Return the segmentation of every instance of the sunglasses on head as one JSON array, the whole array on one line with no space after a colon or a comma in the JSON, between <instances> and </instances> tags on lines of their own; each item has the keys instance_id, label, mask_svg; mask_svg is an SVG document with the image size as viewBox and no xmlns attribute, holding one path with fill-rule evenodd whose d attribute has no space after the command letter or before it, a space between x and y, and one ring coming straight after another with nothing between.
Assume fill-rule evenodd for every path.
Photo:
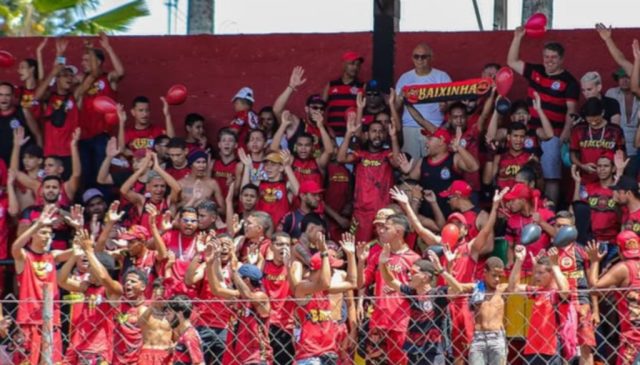
<instances>
[{"instance_id":1,"label":"sunglasses on head","mask_svg":"<svg viewBox=\"0 0 640 365\"><path fill-rule=\"evenodd\" d=\"M414 54L413 57L413 59L418 60L425 60L431 57L431 55L429 54Z\"/></svg>"}]
</instances>

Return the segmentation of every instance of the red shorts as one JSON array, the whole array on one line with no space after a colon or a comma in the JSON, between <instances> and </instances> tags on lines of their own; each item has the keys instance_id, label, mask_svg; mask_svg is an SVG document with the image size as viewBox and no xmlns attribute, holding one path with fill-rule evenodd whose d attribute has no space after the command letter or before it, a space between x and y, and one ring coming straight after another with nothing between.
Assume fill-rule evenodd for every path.
<instances>
[{"instance_id":1,"label":"red shorts","mask_svg":"<svg viewBox=\"0 0 640 365\"><path fill-rule=\"evenodd\" d=\"M348 348L349 334L348 329L346 323L336 323L335 327L335 332L333 335L336 339L336 345L337 347L336 352L339 358L338 360L338 364L351 364L353 360L349 358Z\"/></svg>"},{"instance_id":2,"label":"red shorts","mask_svg":"<svg viewBox=\"0 0 640 365\"><path fill-rule=\"evenodd\" d=\"M470 344L473 338L474 326L473 316L469 308L469 303L465 300L459 302L457 301L451 302L449 306L451 318L451 330L452 352L454 358L467 357Z\"/></svg>"},{"instance_id":3,"label":"red shorts","mask_svg":"<svg viewBox=\"0 0 640 365\"><path fill-rule=\"evenodd\" d=\"M22 365L39 364L40 356L42 345L42 325L23 324L19 324L19 334L12 339L15 341L20 341L21 343L13 353L13 363ZM62 344L60 330L58 327L54 327L53 331L52 358L54 364L60 364L62 360Z\"/></svg>"},{"instance_id":4,"label":"red shorts","mask_svg":"<svg viewBox=\"0 0 640 365\"><path fill-rule=\"evenodd\" d=\"M408 358L403 348L406 338L406 331L397 331L380 328L370 328L369 340L366 351L367 357L382 357L386 355L388 361L383 363L398 365L406 365L408 362ZM375 363L379 363L377 360Z\"/></svg>"},{"instance_id":5,"label":"red shorts","mask_svg":"<svg viewBox=\"0 0 640 365\"><path fill-rule=\"evenodd\" d=\"M65 354L65 357L63 363L65 365L74 365L78 364L89 365L108 365L110 362L104 359L103 354L86 353L78 352L70 348L68 348Z\"/></svg>"},{"instance_id":6,"label":"red shorts","mask_svg":"<svg viewBox=\"0 0 640 365\"><path fill-rule=\"evenodd\" d=\"M171 365L172 361L172 353L168 350L154 349L149 349L143 348L141 349L138 361L138 365Z\"/></svg>"},{"instance_id":7,"label":"red shorts","mask_svg":"<svg viewBox=\"0 0 640 365\"><path fill-rule=\"evenodd\" d=\"M592 313L591 309L590 304L582 304L576 303L575 306L577 314L578 325L577 332L577 342L579 346L587 346L595 348L596 344L595 335L595 331L592 320Z\"/></svg>"}]
</instances>

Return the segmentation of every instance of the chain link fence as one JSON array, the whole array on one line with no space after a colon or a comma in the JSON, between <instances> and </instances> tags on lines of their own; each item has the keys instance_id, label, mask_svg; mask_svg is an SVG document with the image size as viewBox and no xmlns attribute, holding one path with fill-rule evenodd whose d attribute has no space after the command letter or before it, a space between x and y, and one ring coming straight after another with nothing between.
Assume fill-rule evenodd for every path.
<instances>
[{"instance_id":1,"label":"chain link fence","mask_svg":"<svg viewBox=\"0 0 640 365\"><path fill-rule=\"evenodd\" d=\"M566 299L558 299L553 292L512 293L500 295L479 292L466 296L446 294L446 290L435 288L425 294L414 296L391 293L384 297L348 297L341 294L285 301L271 301L269 318L258 315L253 302L238 300L192 300L191 324L197 329L205 364L244 364L250 362L272 364L452 364L457 357L469 364L545 364L584 363L592 356L598 364L640 364L640 288L611 289L597 293L591 292L573 293ZM3 318L1 328L0 364L85 364L138 363L142 348L152 347L153 337L164 331L171 331L170 301L145 301L132 313L130 303L109 301L101 297L70 293L64 295L65 300L40 303L17 301L12 295L2 300ZM175 359L185 350L176 333L171 340L172 346L165 346L167 363L182 363ZM17 309L21 306L40 309L43 314L31 316L43 320L19 324ZM152 314L145 318L146 309Z\"/></svg>"}]
</instances>

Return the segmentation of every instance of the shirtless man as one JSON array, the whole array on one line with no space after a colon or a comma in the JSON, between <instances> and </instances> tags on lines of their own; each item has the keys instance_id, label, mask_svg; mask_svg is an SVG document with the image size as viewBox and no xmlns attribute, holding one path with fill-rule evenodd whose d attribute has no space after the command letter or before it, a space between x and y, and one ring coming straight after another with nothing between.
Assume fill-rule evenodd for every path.
<instances>
[{"instance_id":1,"label":"shirtless man","mask_svg":"<svg viewBox=\"0 0 640 365\"><path fill-rule=\"evenodd\" d=\"M182 189L181 206L189 206L194 207L203 201L207 199L213 198L218 206L218 211L224 214L224 198L220 187L217 181L209 177L208 154L201 150L195 150L188 155L188 162L191 168L190 174L178 181Z\"/></svg>"},{"instance_id":2,"label":"shirtless man","mask_svg":"<svg viewBox=\"0 0 640 365\"><path fill-rule=\"evenodd\" d=\"M173 343L172 338L172 330L171 323L167 316L167 306L164 300L164 288L161 283L161 279L157 279L153 284L153 292L151 304L146 308L138 320L138 324L141 329L143 344L139 356L137 365L167 365L171 364Z\"/></svg>"}]
</instances>

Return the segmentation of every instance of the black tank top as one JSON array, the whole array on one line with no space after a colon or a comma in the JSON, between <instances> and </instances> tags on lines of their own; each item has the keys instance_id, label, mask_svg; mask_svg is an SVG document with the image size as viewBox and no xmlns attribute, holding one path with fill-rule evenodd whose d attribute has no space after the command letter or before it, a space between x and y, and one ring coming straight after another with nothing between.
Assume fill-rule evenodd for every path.
<instances>
[{"instance_id":1,"label":"black tank top","mask_svg":"<svg viewBox=\"0 0 640 365\"><path fill-rule=\"evenodd\" d=\"M447 199L439 196L439 193L449 188L449 187L454 180L462 179L462 176L454 169L454 154L449 154L446 158L436 164L429 163L428 158L423 158L421 164L419 181L422 188L425 189L432 190L436 195L438 204L445 215L445 218L450 212L450 208L447 203ZM426 216L433 217L433 214L430 214L430 208L427 203L422 205L421 213L426 214Z\"/></svg>"}]
</instances>

